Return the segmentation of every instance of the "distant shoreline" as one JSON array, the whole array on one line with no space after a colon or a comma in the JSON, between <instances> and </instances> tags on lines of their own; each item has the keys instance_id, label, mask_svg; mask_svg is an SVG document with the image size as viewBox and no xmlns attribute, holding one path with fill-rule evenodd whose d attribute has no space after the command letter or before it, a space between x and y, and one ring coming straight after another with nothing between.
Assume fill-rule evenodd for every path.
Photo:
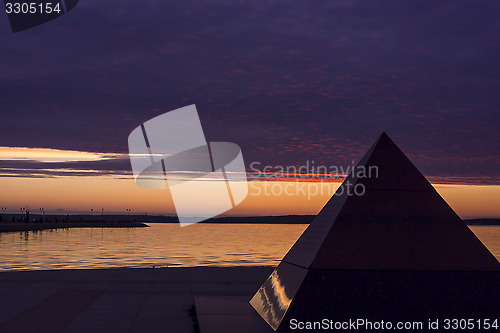
<instances>
[{"instance_id":1,"label":"distant shoreline","mask_svg":"<svg viewBox=\"0 0 500 333\"><path fill-rule=\"evenodd\" d=\"M30 223L17 222L19 223L0 223L0 232L12 232L35 231L53 229L80 228L124 228L149 227L147 224L139 222L123 221L112 222L102 221L82 221L78 222L72 221L64 221L60 222Z\"/></svg>"},{"instance_id":2,"label":"distant shoreline","mask_svg":"<svg viewBox=\"0 0 500 333\"><path fill-rule=\"evenodd\" d=\"M25 215L9 215L5 214L0 224L0 232L41 230L65 228L85 228L92 227L99 228L148 227L147 223L178 223L177 217L173 216L130 215L56 215L42 216L36 215L30 217L30 223L26 223ZM198 223L207 224L310 224L316 215L284 215L282 216L252 216L218 217L209 219ZM483 218L479 219L464 219L464 224L476 226L480 225L491 226L500 225L500 218Z\"/></svg>"},{"instance_id":3,"label":"distant shoreline","mask_svg":"<svg viewBox=\"0 0 500 333\"><path fill-rule=\"evenodd\" d=\"M482 218L480 219L464 219L463 221L468 225L500 225L500 219L490 218L485 218L487 219Z\"/></svg>"}]
</instances>

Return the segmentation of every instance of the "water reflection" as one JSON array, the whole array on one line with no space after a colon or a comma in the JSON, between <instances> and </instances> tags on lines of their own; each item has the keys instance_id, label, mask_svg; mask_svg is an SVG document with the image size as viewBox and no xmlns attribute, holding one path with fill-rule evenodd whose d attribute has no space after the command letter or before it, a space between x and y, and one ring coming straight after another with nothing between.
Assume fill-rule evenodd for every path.
<instances>
[{"instance_id":1,"label":"water reflection","mask_svg":"<svg viewBox=\"0 0 500 333\"><path fill-rule=\"evenodd\" d=\"M18 270L80 268L140 267L187 266L214 265L219 266L248 265L277 265L308 225L197 224L183 229L177 224L151 224L151 228L120 228L114 229L92 228L44 230L33 232L7 233L0 234L0 270ZM500 259L500 226L477 227L470 227L496 257Z\"/></svg>"},{"instance_id":2,"label":"water reflection","mask_svg":"<svg viewBox=\"0 0 500 333\"><path fill-rule=\"evenodd\" d=\"M23 270L73 268L145 267L218 265L222 266L245 265L276 265L305 229L307 225L269 225L201 224L183 228L176 224L151 224L151 228L120 228L114 229L92 228L45 230L35 232L3 233L0 245L0 255L2 259L0 270Z\"/></svg>"}]
</instances>

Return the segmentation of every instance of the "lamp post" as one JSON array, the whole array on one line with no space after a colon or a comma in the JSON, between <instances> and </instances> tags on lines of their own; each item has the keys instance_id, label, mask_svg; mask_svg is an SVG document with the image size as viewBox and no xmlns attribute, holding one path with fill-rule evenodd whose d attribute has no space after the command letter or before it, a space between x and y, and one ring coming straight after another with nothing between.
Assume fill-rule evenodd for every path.
<instances>
[{"instance_id":1,"label":"lamp post","mask_svg":"<svg viewBox=\"0 0 500 333\"><path fill-rule=\"evenodd\" d=\"M25 222L28 223L29 221L29 214L30 212L28 208L22 207L21 209L20 207L21 213L21 214L25 213L26 214L26 218Z\"/></svg>"}]
</instances>

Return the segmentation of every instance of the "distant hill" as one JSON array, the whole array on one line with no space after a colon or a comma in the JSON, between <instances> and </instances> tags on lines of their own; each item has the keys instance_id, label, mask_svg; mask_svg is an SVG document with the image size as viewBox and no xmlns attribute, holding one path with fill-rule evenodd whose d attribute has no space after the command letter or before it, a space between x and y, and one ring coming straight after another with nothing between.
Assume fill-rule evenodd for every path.
<instances>
[{"instance_id":1,"label":"distant hill","mask_svg":"<svg viewBox=\"0 0 500 333\"><path fill-rule=\"evenodd\" d=\"M90 222L102 221L117 222L127 221L153 223L179 223L176 216L139 215L62 215L45 215L44 220L48 222L53 220L79 222L83 221ZM238 216L228 217L230 216L212 218L198 223L231 223L254 224L310 224L316 215L285 215L281 216ZM486 219L464 219L464 222L469 225L500 225L500 218L492 218ZM5 214L4 218L4 222L13 222L21 217L25 217L25 215L16 214L16 215ZM39 218L32 214L31 218Z\"/></svg>"},{"instance_id":2,"label":"distant hill","mask_svg":"<svg viewBox=\"0 0 500 333\"><path fill-rule=\"evenodd\" d=\"M486 219L465 219L464 222L469 225L500 225L500 219L496 218L488 218Z\"/></svg>"},{"instance_id":3,"label":"distant hill","mask_svg":"<svg viewBox=\"0 0 500 333\"><path fill-rule=\"evenodd\" d=\"M283 216L258 216L236 217L219 217L206 220L200 223L242 223L273 224L309 224L314 219L315 215L285 215Z\"/></svg>"},{"instance_id":4,"label":"distant hill","mask_svg":"<svg viewBox=\"0 0 500 333\"><path fill-rule=\"evenodd\" d=\"M315 217L315 215L287 215L283 216L261 216L239 217L223 217L213 218L200 223L250 223L273 224L310 224ZM495 219L465 219L463 220L466 224L471 225L500 225L500 219ZM178 220L174 218L176 221Z\"/></svg>"},{"instance_id":5,"label":"distant hill","mask_svg":"<svg viewBox=\"0 0 500 333\"><path fill-rule=\"evenodd\" d=\"M255 224L309 224L314 219L315 215L286 215L282 216L246 216L224 217L220 217L212 218L198 223L215 223L219 224L228 223ZM152 223L178 223L177 217L173 216L130 216L134 221L138 221ZM125 215L121 217L114 217L117 219L124 219Z\"/></svg>"},{"instance_id":6,"label":"distant hill","mask_svg":"<svg viewBox=\"0 0 500 333\"><path fill-rule=\"evenodd\" d=\"M246 216L224 217L218 217L209 219L198 223L226 223L269 224L310 224L316 215L285 215L281 216ZM177 217L173 216L133 216L134 220L152 223L158 222L161 223L177 223L178 221ZM500 225L500 219L495 219L463 219L464 222L469 225Z\"/></svg>"}]
</instances>

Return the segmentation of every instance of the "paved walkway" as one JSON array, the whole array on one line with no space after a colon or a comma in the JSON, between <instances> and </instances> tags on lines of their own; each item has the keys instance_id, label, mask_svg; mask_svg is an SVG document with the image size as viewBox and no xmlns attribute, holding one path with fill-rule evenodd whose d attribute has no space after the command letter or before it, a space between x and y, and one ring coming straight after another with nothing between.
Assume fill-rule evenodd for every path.
<instances>
[{"instance_id":1,"label":"paved walkway","mask_svg":"<svg viewBox=\"0 0 500 333\"><path fill-rule=\"evenodd\" d=\"M199 331L193 312L194 306L193 296L232 296L251 297L272 271L272 267L197 267L191 268L129 269L4 272L0 273L0 333L15 332L66 332L108 332L170 332L181 333Z\"/></svg>"}]
</instances>

